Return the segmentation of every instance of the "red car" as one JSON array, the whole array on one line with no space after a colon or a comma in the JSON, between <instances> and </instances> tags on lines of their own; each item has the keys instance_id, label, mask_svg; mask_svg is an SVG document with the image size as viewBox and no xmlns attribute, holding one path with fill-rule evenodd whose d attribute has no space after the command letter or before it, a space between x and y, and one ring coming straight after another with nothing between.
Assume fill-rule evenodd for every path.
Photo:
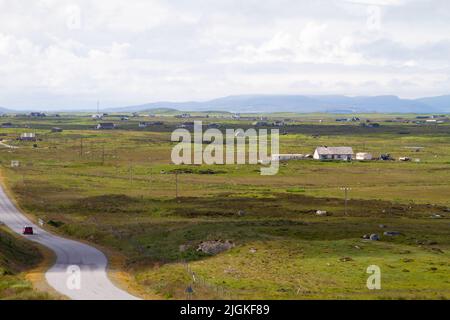
<instances>
[{"instance_id":1,"label":"red car","mask_svg":"<svg viewBox=\"0 0 450 320\"><path fill-rule=\"evenodd\" d=\"M24 234L22 235L32 235L34 234L33 229L32 227L26 226L23 229L22 233Z\"/></svg>"}]
</instances>

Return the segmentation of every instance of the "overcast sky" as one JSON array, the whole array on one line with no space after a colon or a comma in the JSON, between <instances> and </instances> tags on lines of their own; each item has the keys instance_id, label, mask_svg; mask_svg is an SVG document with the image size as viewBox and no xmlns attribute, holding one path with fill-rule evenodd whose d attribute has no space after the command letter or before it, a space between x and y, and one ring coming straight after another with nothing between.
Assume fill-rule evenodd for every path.
<instances>
[{"instance_id":1,"label":"overcast sky","mask_svg":"<svg viewBox=\"0 0 450 320\"><path fill-rule=\"evenodd\" d=\"M446 0L194 0L36 0L30 1L0 0L0 106L11 108L37 107L50 110L56 108L94 108L98 99L104 107L129 105L164 100L174 101L203 100L228 95L254 93L289 94L331 94L364 95L394 94L404 97L450 94L450 1Z\"/></svg>"}]
</instances>

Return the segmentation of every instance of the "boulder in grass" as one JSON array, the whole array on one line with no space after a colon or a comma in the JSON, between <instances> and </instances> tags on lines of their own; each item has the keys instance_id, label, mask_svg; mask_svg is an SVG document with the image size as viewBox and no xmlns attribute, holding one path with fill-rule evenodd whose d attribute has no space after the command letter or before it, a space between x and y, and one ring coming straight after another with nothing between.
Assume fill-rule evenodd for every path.
<instances>
[{"instance_id":1,"label":"boulder in grass","mask_svg":"<svg viewBox=\"0 0 450 320\"><path fill-rule=\"evenodd\" d=\"M197 249L198 252L207 253L205 254L215 255L228 250L234 247L235 246L232 242L227 240L225 241L218 240L216 241L205 241L201 243L200 244Z\"/></svg>"},{"instance_id":2,"label":"boulder in grass","mask_svg":"<svg viewBox=\"0 0 450 320\"><path fill-rule=\"evenodd\" d=\"M371 234L369 239L372 241L379 241L380 239L378 234Z\"/></svg>"}]
</instances>

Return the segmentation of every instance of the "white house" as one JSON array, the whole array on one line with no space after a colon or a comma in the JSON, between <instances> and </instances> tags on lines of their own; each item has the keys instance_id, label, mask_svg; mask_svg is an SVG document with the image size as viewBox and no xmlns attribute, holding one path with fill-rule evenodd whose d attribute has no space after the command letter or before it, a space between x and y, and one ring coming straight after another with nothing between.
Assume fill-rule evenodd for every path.
<instances>
[{"instance_id":1,"label":"white house","mask_svg":"<svg viewBox=\"0 0 450 320\"><path fill-rule=\"evenodd\" d=\"M350 147L330 147L324 146L322 147L317 147L314 153L313 158L317 160L336 160L349 161L353 159L353 155L354 153L352 148Z\"/></svg>"},{"instance_id":2,"label":"white house","mask_svg":"<svg viewBox=\"0 0 450 320\"><path fill-rule=\"evenodd\" d=\"M34 133L23 133L21 134L19 139L22 141L36 141L36 134Z\"/></svg>"},{"instance_id":3,"label":"white house","mask_svg":"<svg viewBox=\"0 0 450 320\"><path fill-rule=\"evenodd\" d=\"M277 126L280 127L285 126L285 122L282 120L277 120L272 123L273 126Z\"/></svg>"},{"instance_id":4,"label":"white house","mask_svg":"<svg viewBox=\"0 0 450 320\"><path fill-rule=\"evenodd\" d=\"M97 123L96 129L99 130L111 130L116 128L116 125L113 123L99 123L98 125Z\"/></svg>"},{"instance_id":5,"label":"white house","mask_svg":"<svg viewBox=\"0 0 450 320\"><path fill-rule=\"evenodd\" d=\"M191 115L187 113L184 113L180 115L175 115L175 118L183 118L183 119L187 118L191 118Z\"/></svg>"},{"instance_id":6,"label":"white house","mask_svg":"<svg viewBox=\"0 0 450 320\"><path fill-rule=\"evenodd\" d=\"M368 153L366 153L360 152L362 153L357 153L356 156L356 160L364 161L367 160L372 160L372 154Z\"/></svg>"}]
</instances>

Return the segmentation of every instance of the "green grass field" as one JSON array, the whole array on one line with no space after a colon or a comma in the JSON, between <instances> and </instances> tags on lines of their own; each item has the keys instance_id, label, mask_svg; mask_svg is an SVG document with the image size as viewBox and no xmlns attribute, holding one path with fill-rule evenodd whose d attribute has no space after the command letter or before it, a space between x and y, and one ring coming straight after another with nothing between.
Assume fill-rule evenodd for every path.
<instances>
[{"instance_id":1,"label":"green grass field","mask_svg":"<svg viewBox=\"0 0 450 320\"><path fill-rule=\"evenodd\" d=\"M36 291L33 286L25 277L26 272L36 266L41 261L42 257L37 249L28 242L10 234L11 233L0 226L0 300L9 299L7 300L50 299L50 295Z\"/></svg>"},{"instance_id":2,"label":"green grass field","mask_svg":"<svg viewBox=\"0 0 450 320\"><path fill-rule=\"evenodd\" d=\"M412 299L448 299L450 295L450 234L449 230L450 184L450 125L421 125L385 122L395 115L366 115L381 123L381 128L365 128L353 123L335 123L331 115L273 115L274 119L290 116L294 121L282 129L281 153L312 153L318 145L351 145L355 152L389 153L395 157L408 156L421 162L377 161L343 163L306 160L283 163L277 176L260 176L258 165L175 166L170 163L171 148L170 135L178 121L168 115L155 118L165 123L154 128L138 129L137 124L143 118L132 118L127 122L116 121L121 129L110 131L92 131L95 122L86 117L64 115L59 118L34 119L23 118L9 119L21 128L0 130L5 143L19 148L11 149L0 146L0 159L6 182L24 211L45 220L52 231L98 244L126 257L125 270L132 274L137 285L150 294L158 294L161 298L184 299L187 285L194 284L194 298L279 299ZM206 240L231 240L236 247L211 257L196 251L197 244ZM378 265L382 272L382 289L371 291L366 288L368 265ZM248 128L250 123L205 117L204 122L221 123L226 126ZM40 142L20 142L15 140L19 133L30 131L37 132ZM351 187L347 216L344 211L343 186ZM380 233L382 241L361 240L363 234ZM383 231L400 231L401 235L393 237L383 236ZM318 209L328 211L331 216L319 217L314 214ZM63 128L64 133L50 133L49 129L55 126ZM178 175L178 197L176 199L175 170L183 172ZM10 168L11 160L20 160L20 168ZM419 153L413 147L423 147ZM430 218L438 213L440 219ZM27 123L32 129L22 128ZM380 223L388 227L381 230Z\"/></svg>"}]
</instances>

